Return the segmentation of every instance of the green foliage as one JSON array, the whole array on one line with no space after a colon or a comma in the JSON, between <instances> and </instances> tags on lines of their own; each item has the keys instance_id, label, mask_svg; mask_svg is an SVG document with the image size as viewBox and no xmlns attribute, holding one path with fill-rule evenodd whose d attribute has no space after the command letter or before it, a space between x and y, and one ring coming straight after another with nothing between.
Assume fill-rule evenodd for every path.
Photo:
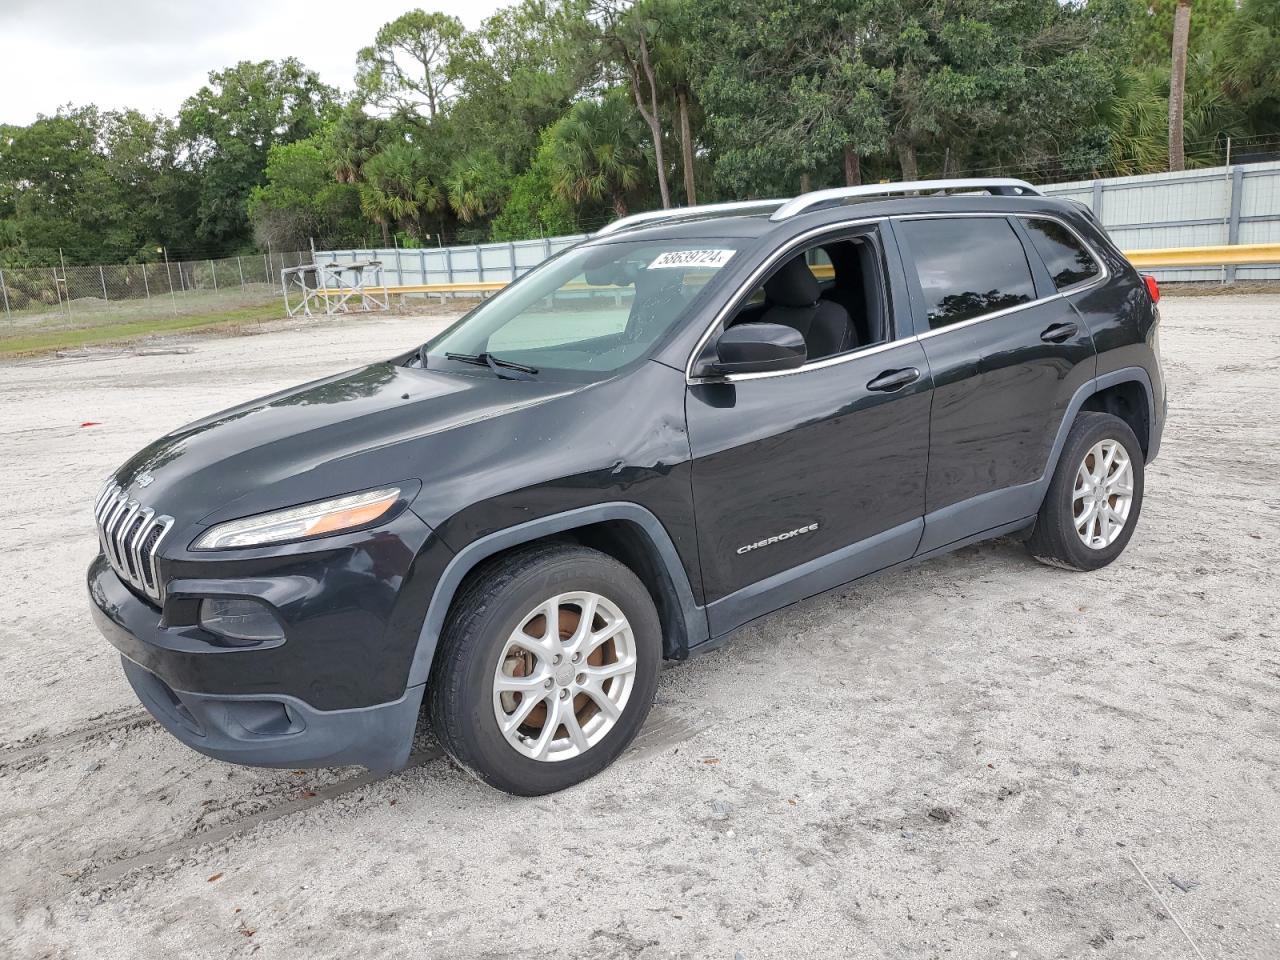
<instances>
[{"instance_id":1,"label":"green foliage","mask_svg":"<svg viewBox=\"0 0 1280 960\"><path fill-rule=\"evenodd\" d=\"M323 120L335 112L338 93L294 58L276 62L244 62L209 75L209 83L184 103L179 115L179 130L190 151L190 162L199 179L195 234L202 243L228 248L248 240L247 200L254 187L262 182L271 146L302 140L320 131Z\"/></svg>"},{"instance_id":2,"label":"green foliage","mask_svg":"<svg viewBox=\"0 0 1280 960\"><path fill-rule=\"evenodd\" d=\"M366 102L401 117L413 120L424 110L426 120L431 120L444 111L452 97L453 75L450 66L451 52L461 40L465 32L462 22L456 17L414 9L378 29L374 44L358 51L356 88Z\"/></svg>"},{"instance_id":3,"label":"green foliage","mask_svg":"<svg viewBox=\"0 0 1280 960\"><path fill-rule=\"evenodd\" d=\"M1243 115L1246 129L1255 132L1275 133L1280 130L1280 4L1273 0L1243 0L1239 13L1227 24L1217 39L1217 51L1225 93Z\"/></svg>"},{"instance_id":4,"label":"green foliage","mask_svg":"<svg viewBox=\"0 0 1280 960\"><path fill-rule=\"evenodd\" d=\"M1133 52L1136 63L1166 67L1170 65L1174 12L1178 0L1134 0L1135 38ZM1190 48L1192 56L1211 45L1236 12L1237 0L1194 0L1191 19Z\"/></svg>"},{"instance_id":5,"label":"green foliage","mask_svg":"<svg viewBox=\"0 0 1280 960\"><path fill-rule=\"evenodd\" d=\"M323 139L318 136L288 144L276 144L270 148L265 174L266 184L253 188L247 205L258 245L279 250L306 249L312 239L322 248L361 232L360 190L352 184L335 182L332 173L334 163L326 153Z\"/></svg>"},{"instance_id":6,"label":"green foliage","mask_svg":"<svg viewBox=\"0 0 1280 960\"><path fill-rule=\"evenodd\" d=\"M583 100L573 105L568 114L550 129L547 141L547 164L553 191L561 198L587 210L607 204L617 216L625 216L650 179L649 157L644 145L644 129L628 101L628 93L615 87L598 100Z\"/></svg>"},{"instance_id":7,"label":"green foliage","mask_svg":"<svg viewBox=\"0 0 1280 960\"><path fill-rule=\"evenodd\" d=\"M437 215L445 208L446 200L438 170L432 162L430 154L408 143L400 143L389 147L370 158L364 165L364 180L359 187L361 209L368 218L381 226L386 237L391 226L403 230L420 240L432 231L432 223L440 223Z\"/></svg>"},{"instance_id":8,"label":"green foliage","mask_svg":"<svg viewBox=\"0 0 1280 960\"><path fill-rule=\"evenodd\" d=\"M0 266L155 259L158 250L210 256L268 243L277 248L348 242L380 228L387 244L533 237L593 228L610 217L658 203L787 194L846 181L1000 171L1048 180L1166 169L1172 0L517 0L468 31L457 18L413 9L380 28L357 56L354 92L345 99L295 59L239 64L220 71L184 103L177 119L69 106L24 126L0 126ZM1226 136L1248 149L1280 134L1280 4L1271 0L1194 0L1185 95L1185 149L1190 166L1220 162Z\"/></svg>"},{"instance_id":9,"label":"green foliage","mask_svg":"<svg viewBox=\"0 0 1280 960\"><path fill-rule=\"evenodd\" d=\"M549 132L543 136L543 143L529 168L512 182L510 195L502 209L492 222L492 239L497 240L519 240L542 236L570 235L578 230L574 204L556 191L553 178Z\"/></svg>"}]
</instances>

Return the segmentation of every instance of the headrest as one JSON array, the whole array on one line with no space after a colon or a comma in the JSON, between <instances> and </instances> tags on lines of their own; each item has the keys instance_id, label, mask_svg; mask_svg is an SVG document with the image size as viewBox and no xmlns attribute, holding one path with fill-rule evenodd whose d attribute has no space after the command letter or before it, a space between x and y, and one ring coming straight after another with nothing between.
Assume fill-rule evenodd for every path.
<instances>
[{"instance_id":1,"label":"headrest","mask_svg":"<svg viewBox=\"0 0 1280 960\"><path fill-rule=\"evenodd\" d=\"M775 304L793 307L810 306L819 299L821 288L805 261L804 255L800 254L789 261L765 283L764 287L767 298Z\"/></svg>"}]
</instances>

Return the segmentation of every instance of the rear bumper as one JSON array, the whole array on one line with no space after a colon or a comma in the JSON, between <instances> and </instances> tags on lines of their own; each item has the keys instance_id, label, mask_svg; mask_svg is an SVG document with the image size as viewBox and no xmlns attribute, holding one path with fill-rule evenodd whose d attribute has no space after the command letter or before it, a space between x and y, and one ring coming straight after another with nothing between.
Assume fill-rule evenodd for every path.
<instances>
[{"instance_id":1,"label":"rear bumper","mask_svg":"<svg viewBox=\"0 0 1280 960\"><path fill-rule=\"evenodd\" d=\"M142 704L169 733L191 748L213 758L239 764L270 767L303 767L359 764L378 774L402 768L408 759L425 685L411 687L398 701L347 710L320 711L291 696L216 695L175 690L155 674L122 656L125 675Z\"/></svg>"}]
</instances>

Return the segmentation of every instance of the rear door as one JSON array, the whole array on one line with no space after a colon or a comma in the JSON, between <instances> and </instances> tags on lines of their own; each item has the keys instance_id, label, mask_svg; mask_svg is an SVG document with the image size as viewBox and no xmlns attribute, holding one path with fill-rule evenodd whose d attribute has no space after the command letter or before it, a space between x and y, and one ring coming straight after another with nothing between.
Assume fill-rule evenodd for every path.
<instances>
[{"instance_id":1,"label":"rear door","mask_svg":"<svg viewBox=\"0 0 1280 960\"><path fill-rule=\"evenodd\" d=\"M885 330L880 341L812 362L795 371L741 375L713 381L689 381L686 410L693 461L693 487L701 562L712 635L719 635L755 617L913 555L921 532L928 445L930 382L923 349L913 336L903 273L894 248L875 224L862 228L862 236L876 247L875 269ZM917 373L894 386L883 375L906 370ZM815 238L809 249L850 233ZM797 247L778 255L778 263L805 249ZM765 278L763 273L748 284L753 288Z\"/></svg>"},{"instance_id":2,"label":"rear door","mask_svg":"<svg viewBox=\"0 0 1280 960\"><path fill-rule=\"evenodd\" d=\"M999 215L906 217L894 222L903 250L913 294L916 329L935 380L926 499L925 533L919 550L927 551L1035 513L1041 496L1035 484L1046 471L1056 434L1076 390L1094 376L1094 348L1090 333L1067 299L1060 295L1018 219Z\"/></svg>"}]
</instances>

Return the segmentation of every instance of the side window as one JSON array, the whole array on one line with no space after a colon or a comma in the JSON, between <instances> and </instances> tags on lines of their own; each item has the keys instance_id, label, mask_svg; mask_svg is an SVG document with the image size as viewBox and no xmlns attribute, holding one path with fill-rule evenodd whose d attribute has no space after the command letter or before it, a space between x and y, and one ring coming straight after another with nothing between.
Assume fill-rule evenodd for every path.
<instances>
[{"instance_id":1,"label":"side window","mask_svg":"<svg viewBox=\"0 0 1280 960\"><path fill-rule=\"evenodd\" d=\"M759 322L778 323L796 328L805 338L810 362L882 342L890 337L882 259L873 234L822 241L794 253L776 267L766 281L741 302L727 326Z\"/></svg>"},{"instance_id":2,"label":"side window","mask_svg":"<svg viewBox=\"0 0 1280 960\"><path fill-rule=\"evenodd\" d=\"M1037 218L1024 218L1023 222L1035 248L1043 260L1057 288L1061 290L1094 277L1100 273L1100 267L1079 239L1065 226L1055 221Z\"/></svg>"},{"instance_id":3,"label":"side window","mask_svg":"<svg viewBox=\"0 0 1280 960\"><path fill-rule=\"evenodd\" d=\"M1003 217L971 217L967 218L904 220L897 227L905 234L923 291L930 330L936 329L1035 299L1034 282L1023 245L1011 224Z\"/></svg>"}]
</instances>

